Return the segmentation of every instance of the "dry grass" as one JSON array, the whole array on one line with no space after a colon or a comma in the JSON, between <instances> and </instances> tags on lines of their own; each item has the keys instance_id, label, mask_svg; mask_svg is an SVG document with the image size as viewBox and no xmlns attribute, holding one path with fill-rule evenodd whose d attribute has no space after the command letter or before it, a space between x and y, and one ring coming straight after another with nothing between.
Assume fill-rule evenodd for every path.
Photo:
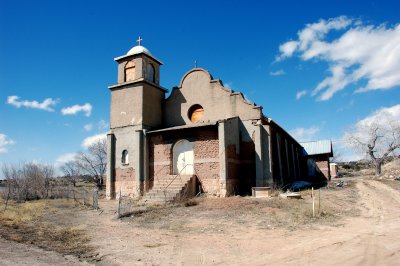
<instances>
[{"instance_id":1,"label":"dry grass","mask_svg":"<svg viewBox=\"0 0 400 266\"><path fill-rule=\"evenodd\" d=\"M65 200L40 200L21 203L9 202L8 208L4 211L4 202L1 202L2 209L0 212L0 236L6 239L22 243L31 244L47 250L55 251L67 255L74 255L78 257L88 257L92 256L93 248L88 245L89 240L84 231L78 227L72 226L57 226L46 221L46 217L51 216L60 207L76 208L72 201L68 202Z\"/></svg>"},{"instance_id":2,"label":"dry grass","mask_svg":"<svg viewBox=\"0 0 400 266\"><path fill-rule=\"evenodd\" d=\"M316 217L312 217L310 190L301 192L303 199L284 199L275 196L267 199L258 199L250 197L208 198L195 198L177 204L148 207L139 206L129 217L123 217L122 221L129 223L129 226L136 227L141 230L156 229L166 230L174 234L196 234L200 235L215 234L223 236L227 232L245 232L252 229L261 230L269 230L277 228L292 230L301 230L317 225L337 225L342 217L357 215L356 203L359 199L355 188L350 182L342 188L321 189L321 205L318 209L318 201L316 201ZM92 223L96 224L98 219L105 219L95 213L90 214L85 206L78 205L72 200L41 200L22 203L11 202L7 210L3 212L4 202L0 202L0 237L10 240L34 245L63 254L69 254L85 258L90 261L95 260L94 249L90 244L84 228L76 225L82 224L86 226ZM151 249L165 244L146 242L143 247ZM95 219L89 221L81 215ZM278 195L278 190L273 195ZM92 228L88 230L98 230Z\"/></svg>"},{"instance_id":3,"label":"dry grass","mask_svg":"<svg viewBox=\"0 0 400 266\"><path fill-rule=\"evenodd\" d=\"M202 231L217 232L221 231L221 226L228 223L230 226L247 227L256 225L260 228L264 229L285 228L291 230L299 229L305 226L311 226L321 224L329 225L337 222L340 218L350 215L357 215L357 211L355 208L358 197L355 187L350 184L343 188L321 189L321 204L318 208L318 191L316 191L315 200L315 218L312 214L312 209L311 190L301 192L303 199L286 199L278 197L273 197L266 199L258 199L250 197L208 198L202 198L192 199L181 204L149 207L136 212L129 217L122 219L139 227L143 227L153 229L168 229L174 231L185 232ZM200 225L199 221L203 221Z\"/></svg>"}]
</instances>

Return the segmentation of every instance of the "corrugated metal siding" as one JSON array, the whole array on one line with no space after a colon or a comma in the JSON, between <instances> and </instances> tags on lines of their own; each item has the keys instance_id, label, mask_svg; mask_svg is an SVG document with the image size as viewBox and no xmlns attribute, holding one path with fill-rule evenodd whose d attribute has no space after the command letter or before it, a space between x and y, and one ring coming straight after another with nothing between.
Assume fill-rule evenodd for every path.
<instances>
[{"instance_id":1,"label":"corrugated metal siding","mask_svg":"<svg viewBox=\"0 0 400 266\"><path fill-rule=\"evenodd\" d=\"M321 140L321 141L301 142L300 141L300 145L304 147L306 154L304 155L308 155L327 154L331 154L332 152L332 145L330 140Z\"/></svg>"}]
</instances>

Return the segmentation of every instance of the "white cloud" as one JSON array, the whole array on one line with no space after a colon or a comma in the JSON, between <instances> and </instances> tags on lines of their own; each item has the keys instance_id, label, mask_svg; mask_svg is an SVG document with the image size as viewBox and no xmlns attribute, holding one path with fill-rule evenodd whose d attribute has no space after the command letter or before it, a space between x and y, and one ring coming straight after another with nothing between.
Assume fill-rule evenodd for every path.
<instances>
[{"instance_id":1,"label":"white cloud","mask_svg":"<svg viewBox=\"0 0 400 266\"><path fill-rule=\"evenodd\" d=\"M296 99L298 100L307 94L307 90L301 90L303 91L298 91L296 94Z\"/></svg>"},{"instance_id":2,"label":"white cloud","mask_svg":"<svg viewBox=\"0 0 400 266\"><path fill-rule=\"evenodd\" d=\"M107 132L103 133L88 137L84 139L81 145L82 147L87 148L91 145L101 140L105 140L107 136Z\"/></svg>"},{"instance_id":3,"label":"white cloud","mask_svg":"<svg viewBox=\"0 0 400 266\"><path fill-rule=\"evenodd\" d=\"M28 108L44 110L47 111L52 112L55 110L50 106L54 106L57 104L57 100L50 98L45 99L43 102L39 102L35 100L31 101L23 100L18 100L21 98L18 96L12 95L14 96L8 96L7 100L7 104L14 106L17 108L24 107Z\"/></svg>"},{"instance_id":4,"label":"white cloud","mask_svg":"<svg viewBox=\"0 0 400 266\"><path fill-rule=\"evenodd\" d=\"M328 100L337 92L344 89L350 85L365 84L356 90L357 93L375 90L387 90L400 86L400 35L400 23L394 26L382 25L366 25L361 21L342 16L327 20L321 20L316 23L308 24L301 30L297 33L298 39L294 41L289 41L279 46L280 54L276 57L278 61L297 55L304 61L313 60L317 59L328 63L331 75L322 80L313 91L313 95L320 100ZM333 31L337 31L338 37L332 39L328 35Z\"/></svg>"},{"instance_id":5,"label":"white cloud","mask_svg":"<svg viewBox=\"0 0 400 266\"><path fill-rule=\"evenodd\" d=\"M55 166L58 167L70 161L74 160L77 154L75 153L67 153L63 154L56 158L55 162Z\"/></svg>"},{"instance_id":6,"label":"white cloud","mask_svg":"<svg viewBox=\"0 0 400 266\"><path fill-rule=\"evenodd\" d=\"M98 127L100 130L109 128L109 124L104 120L100 120L98 123Z\"/></svg>"},{"instance_id":7,"label":"white cloud","mask_svg":"<svg viewBox=\"0 0 400 266\"><path fill-rule=\"evenodd\" d=\"M298 141L301 142L315 140L316 135L320 130L320 128L315 126L313 126L309 128L304 128L300 127L289 131L290 135Z\"/></svg>"},{"instance_id":8,"label":"white cloud","mask_svg":"<svg viewBox=\"0 0 400 266\"><path fill-rule=\"evenodd\" d=\"M87 131L91 131L93 127L93 124L85 124L84 126L84 130Z\"/></svg>"},{"instance_id":9,"label":"white cloud","mask_svg":"<svg viewBox=\"0 0 400 266\"><path fill-rule=\"evenodd\" d=\"M89 117L91 114L92 109L92 105L90 103L86 103L83 105L75 105L68 107L62 109L61 111L63 115L75 115L79 112L84 112L85 114L85 116Z\"/></svg>"},{"instance_id":10,"label":"white cloud","mask_svg":"<svg viewBox=\"0 0 400 266\"><path fill-rule=\"evenodd\" d=\"M284 70L282 69L275 71L271 71L269 74L272 76L278 76L286 74Z\"/></svg>"},{"instance_id":11,"label":"white cloud","mask_svg":"<svg viewBox=\"0 0 400 266\"><path fill-rule=\"evenodd\" d=\"M388 126L390 123L395 122L399 122L400 120L400 104L399 104L389 107L384 107L377 110L370 115L361 120L356 123L356 126L369 126L375 124L383 125Z\"/></svg>"},{"instance_id":12,"label":"white cloud","mask_svg":"<svg viewBox=\"0 0 400 266\"><path fill-rule=\"evenodd\" d=\"M7 147L10 145L13 145L15 142L7 136L8 135L2 134L0 132L0 154L3 153L7 153L8 151Z\"/></svg>"},{"instance_id":13,"label":"white cloud","mask_svg":"<svg viewBox=\"0 0 400 266\"><path fill-rule=\"evenodd\" d=\"M289 41L285 43L281 45L280 44L279 50L281 53L281 55L277 57L276 61L280 61L288 57L291 57L295 51L298 47L299 42L297 41Z\"/></svg>"}]
</instances>

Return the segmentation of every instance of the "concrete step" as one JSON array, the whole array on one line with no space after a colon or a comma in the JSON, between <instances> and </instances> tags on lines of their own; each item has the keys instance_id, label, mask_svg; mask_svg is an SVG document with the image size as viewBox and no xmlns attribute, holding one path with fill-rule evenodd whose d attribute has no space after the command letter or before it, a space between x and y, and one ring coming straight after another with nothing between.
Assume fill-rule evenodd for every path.
<instances>
[{"instance_id":1,"label":"concrete step","mask_svg":"<svg viewBox=\"0 0 400 266\"><path fill-rule=\"evenodd\" d=\"M154 181L155 182L162 180L170 180L168 181L175 180L188 180L193 176L189 175L185 175L176 177L174 176L168 175L170 176L158 177L160 178L155 178Z\"/></svg>"},{"instance_id":2,"label":"concrete step","mask_svg":"<svg viewBox=\"0 0 400 266\"><path fill-rule=\"evenodd\" d=\"M170 191L163 193L165 192L160 192L156 193L152 192L153 193L148 193L144 196L155 196L159 195L164 197L165 196L175 195L179 193L180 191L181 190L178 190L174 191Z\"/></svg>"},{"instance_id":3,"label":"concrete step","mask_svg":"<svg viewBox=\"0 0 400 266\"><path fill-rule=\"evenodd\" d=\"M162 179L164 180L159 180L154 182L154 184L162 184L177 183L185 183L191 179L182 179L168 180Z\"/></svg>"},{"instance_id":4,"label":"concrete step","mask_svg":"<svg viewBox=\"0 0 400 266\"><path fill-rule=\"evenodd\" d=\"M162 195L167 194L177 193L183 190L181 189L170 189L166 190L162 189L160 190L152 190L145 194L145 195L162 194Z\"/></svg>"},{"instance_id":5,"label":"concrete step","mask_svg":"<svg viewBox=\"0 0 400 266\"><path fill-rule=\"evenodd\" d=\"M166 191L171 190L179 190L185 187L185 185L178 185L174 186L170 186L166 187L160 186L156 186L152 188L152 191L161 191L168 190Z\"/></svg>"},{"instance_id":6,"label":"concrete step","mask_svg":"<svg viewBox=\"0 0 400 266\"><path fill-rule=\"evenodd\" d=\"M154 185L159 184L165 185L172 184L185 184L191 179L176 179L174 180L161 180L154 182Z\"/></svg>"},{"instance_id":7,"label":"concrete step","mask_svg":"<svg viewBox=\"0 0 400 266\"><path fill-rule=\"evenodd\" d=\"M163 188L167 187L176 186L174 187L179 186L181 186L182 187L186 185L189 180L185 182L176 182L172 183L158 184L154 184L153 187L163 187Z\"/></svg>"},{"instance_id":8,"label":"concrete step","mask_svg":"<svg viewBox=\"0 0 400 266\"><path fill-rule=\"evenodd\" d=\"M157 203L161 204L172 201L178 197L183 190L194 175L190 175L180 176L176 177L175 175L168 175L161 178L154 180L153 188L147 193L143 197L141 201L148 204L157 204Z\"/></svg>"},{"instance_id":9,"label":"concrete step","mask_svg":"<svg viewBox=\"0 0 400 266\"><path fill-rule=\"evenodd\" d=\"M152 186L155 187L163 187L176 186L180 185L178 186L182 186L186 185L189 180L185 182L181 182L165 183L156 183Z\"/></svg>"}]
</instances>

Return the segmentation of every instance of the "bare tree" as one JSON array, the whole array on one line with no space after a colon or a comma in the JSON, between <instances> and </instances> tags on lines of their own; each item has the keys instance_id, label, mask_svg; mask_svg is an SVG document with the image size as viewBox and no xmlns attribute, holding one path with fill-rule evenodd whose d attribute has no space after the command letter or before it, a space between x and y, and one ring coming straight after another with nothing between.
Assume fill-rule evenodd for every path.
<instances>
[{"instance_id":1,"label":"bare tree","mask_svg":"<svg viewBox=\"0 0 400 266\"><path fill-rule=\"evenodd\" d=\"M36 199L44 198L48 197L48 192L50 183L50 179L54 177L54 167L51 165L46 165L34 163L25 163L23 164L12 164L8 165L4 164L2 168L2 172L6 180L8 188L7 200L11 198L18 201L22 201Z\"/></svg>"},{"instance_id":2,"label":"bare tree","mask_svg":"<svg viewBox=\"0 0 400 266\"><path fill-rule=\"evenodd\" d=\"M103 185L103 181L106 170L106 163L107 155L106 144L106 140L99 140L88 147L88 152L79 152L76 157L76 161L80 169L85 173L93 177L99 189L101 189Z\"/></svg>"},{"instance_id":3,"label":"bare tree","mask_svg":"<svg viewBox=\"0 0 400 266\"><path fill-rule=\"evenodd\" d=\"M362 153L366 154L372 162L374 166L376 175L381 175L381 168L384 161L386 159L400 148L400 123L397 121L386 121L384 119L380 121L359 121L353 129L346 133L345 138L350 146Z\"/></svg>"},{"instance_id":4,"label":"bare tree","mask_svg":"<svg viewBox=\"0 0 400 266\"><path fill-rule=\"evenodd\" d=\"M68 180L68 181L72 183L75 188L78 179L80 178L81 174L81 170L80 166L77 161L78 160L72 160L63 164L60 168L64 175Z\"/></svg>"}]
</instances>

